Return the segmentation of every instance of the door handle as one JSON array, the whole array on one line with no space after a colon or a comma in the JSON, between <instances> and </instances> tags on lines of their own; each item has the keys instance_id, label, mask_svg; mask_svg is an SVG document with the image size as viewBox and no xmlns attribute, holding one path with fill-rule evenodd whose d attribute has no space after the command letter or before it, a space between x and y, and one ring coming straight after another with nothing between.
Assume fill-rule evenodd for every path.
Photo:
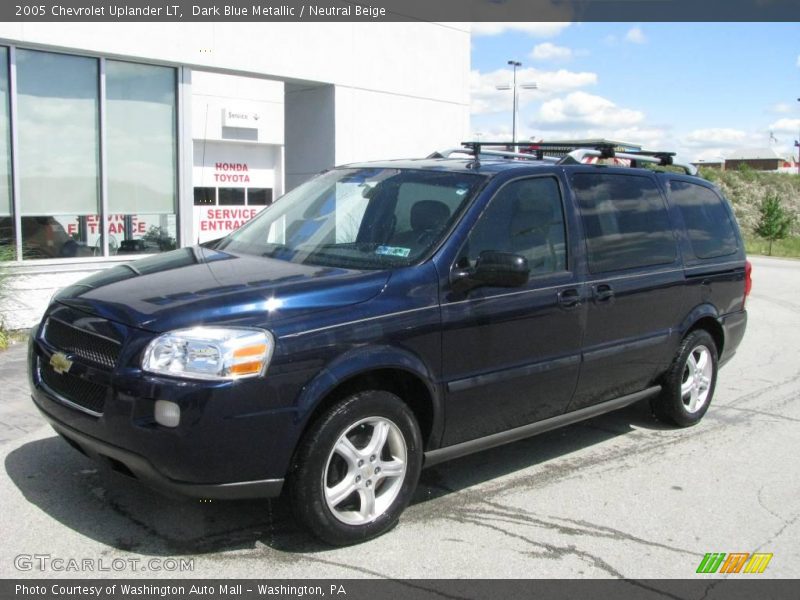
<instances>
[{"instance_id":1,"label":"door handle","mask_svg":"<svg viewBox=\"0 0 800 600\"><path fill-rule=\"evenodd\" d=\"M558 303L564 308L575 308L581 304L581 300L579 292L577 288L569 288L558 292Z\"/></svg>"},{"instance_id":2,"label":"door handle","mask_svg":"<svg viewBox=\"0 0 800 600\"><path fill-rule=\"evenodd\" d=\"M595 302L600 303L610 302L614 296L614 292L612 288L609 284L600 284L593 286L593 294Z\"/></svg>"}]
</instances>

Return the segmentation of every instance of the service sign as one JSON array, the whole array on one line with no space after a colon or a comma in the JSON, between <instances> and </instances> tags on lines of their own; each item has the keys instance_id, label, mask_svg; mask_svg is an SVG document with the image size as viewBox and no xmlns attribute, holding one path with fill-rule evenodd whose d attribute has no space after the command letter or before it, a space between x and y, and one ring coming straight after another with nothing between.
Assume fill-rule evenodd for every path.
<instances>
[{"instance_id":1,"label":"service sign","mask_svg":"<svg viewBox=\"0 0 800 600\"><path fill-rule=\"evenodd\" d=\"M243 225L258 214L266 206L231 206L227 207L215 206L194 206L195 230L198 244L225 236Z\"/></svg>"},{"instance_id":2,"label":"service sign","mask_svg":"<svg viewBox=\"0 0 800 600\"><path fill-rule=\"evenodd\" d=\"M200 200L193 207L193 242L202 243L225 236L237 229L266 208L263 204L265 190L270 190L273 195L276 191L281 152L279 146L227 142L195 141L194 152L196 159L200 158L193 166L193 186L204 190ZM225 109L225 124L242 123L256 119L257 113Z\"/></svg>"},{"instance_id":3,"label":"service sign","mask_svg":"<svg viewBox=\"0 0 800 600\"><path fill-rule=\"evenodd\" d=\"M232 127L253 129L257 128L261 117L257 111L247 110L243 108L223 108L223 125L227 127Z\"/></svg>"}]
</instances>

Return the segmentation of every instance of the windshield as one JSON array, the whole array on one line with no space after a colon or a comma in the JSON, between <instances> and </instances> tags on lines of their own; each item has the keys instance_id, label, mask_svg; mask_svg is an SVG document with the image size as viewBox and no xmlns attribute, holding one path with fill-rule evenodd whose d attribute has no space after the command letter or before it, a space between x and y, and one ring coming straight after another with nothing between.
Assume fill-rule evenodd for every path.
<instances>
[{"instance_id":1,"label":"windshield","mask_svg":"<svg viewBox=\"0 0 800 600\"><path fill-rule=\"evenodd\" d=\"M217 249L307 264L357 269L379 269L409 265L421 258L439 241L483 181L485 177L471 174L402 169L336 169L314 178L290 192L251 221L218 243Z\"/></svg>"}]
</instances>

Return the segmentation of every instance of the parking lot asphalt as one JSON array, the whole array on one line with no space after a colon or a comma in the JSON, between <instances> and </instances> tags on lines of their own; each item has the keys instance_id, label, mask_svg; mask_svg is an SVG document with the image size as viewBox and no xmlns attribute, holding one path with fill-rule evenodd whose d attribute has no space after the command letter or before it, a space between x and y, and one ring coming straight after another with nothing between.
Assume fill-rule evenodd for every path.
<instances>
[{"instance_id":1,"label":"parking lot asphalt","mask_svg":"<svg viewBox=\"0 0 800 600\"><path fill-rule=\"evenodd\" d=\"M0 526L0 577L156 577L339 578L576 578L599 577L660 578L713 577L694 573L706 552L766 552L774 555L762 577L796 577L800 556L800 401L800 261L755 258L747 335L735 358L721 371L714 400L704 420L696 428L672 429L653 419L645 403L557 431L424 470L416 497L394 530L376 540L348 548L329 548L295 527L285 500L204 503L163 497L122 476L104 472L53 434L32 407L25 378L25 349L22 343L0 354ZM32 555L48 555L49 559L90 559L95 571L40 570ZM160 567L176 568L184 558L192 570L152 573Z\"/></svg>"}]
</instances>

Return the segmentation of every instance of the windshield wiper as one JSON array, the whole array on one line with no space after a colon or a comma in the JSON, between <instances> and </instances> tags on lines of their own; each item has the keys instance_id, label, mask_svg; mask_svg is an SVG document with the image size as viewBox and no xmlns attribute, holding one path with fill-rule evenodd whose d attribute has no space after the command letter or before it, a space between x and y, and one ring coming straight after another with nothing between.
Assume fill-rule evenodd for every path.
<instances>
[{"instance_id":1,"label":"windshield wiper","mask_svg":"<svg viewBox=\"0 0 800 600\"><path fill-rule=\"evenodd\" d=\"M352 242L348 243L328 244L320 245L316 247L313 254L323 250L355 250L359 252L366 253L373 252L380 244L369 242Z\"/></svg>"}]
</instances>

